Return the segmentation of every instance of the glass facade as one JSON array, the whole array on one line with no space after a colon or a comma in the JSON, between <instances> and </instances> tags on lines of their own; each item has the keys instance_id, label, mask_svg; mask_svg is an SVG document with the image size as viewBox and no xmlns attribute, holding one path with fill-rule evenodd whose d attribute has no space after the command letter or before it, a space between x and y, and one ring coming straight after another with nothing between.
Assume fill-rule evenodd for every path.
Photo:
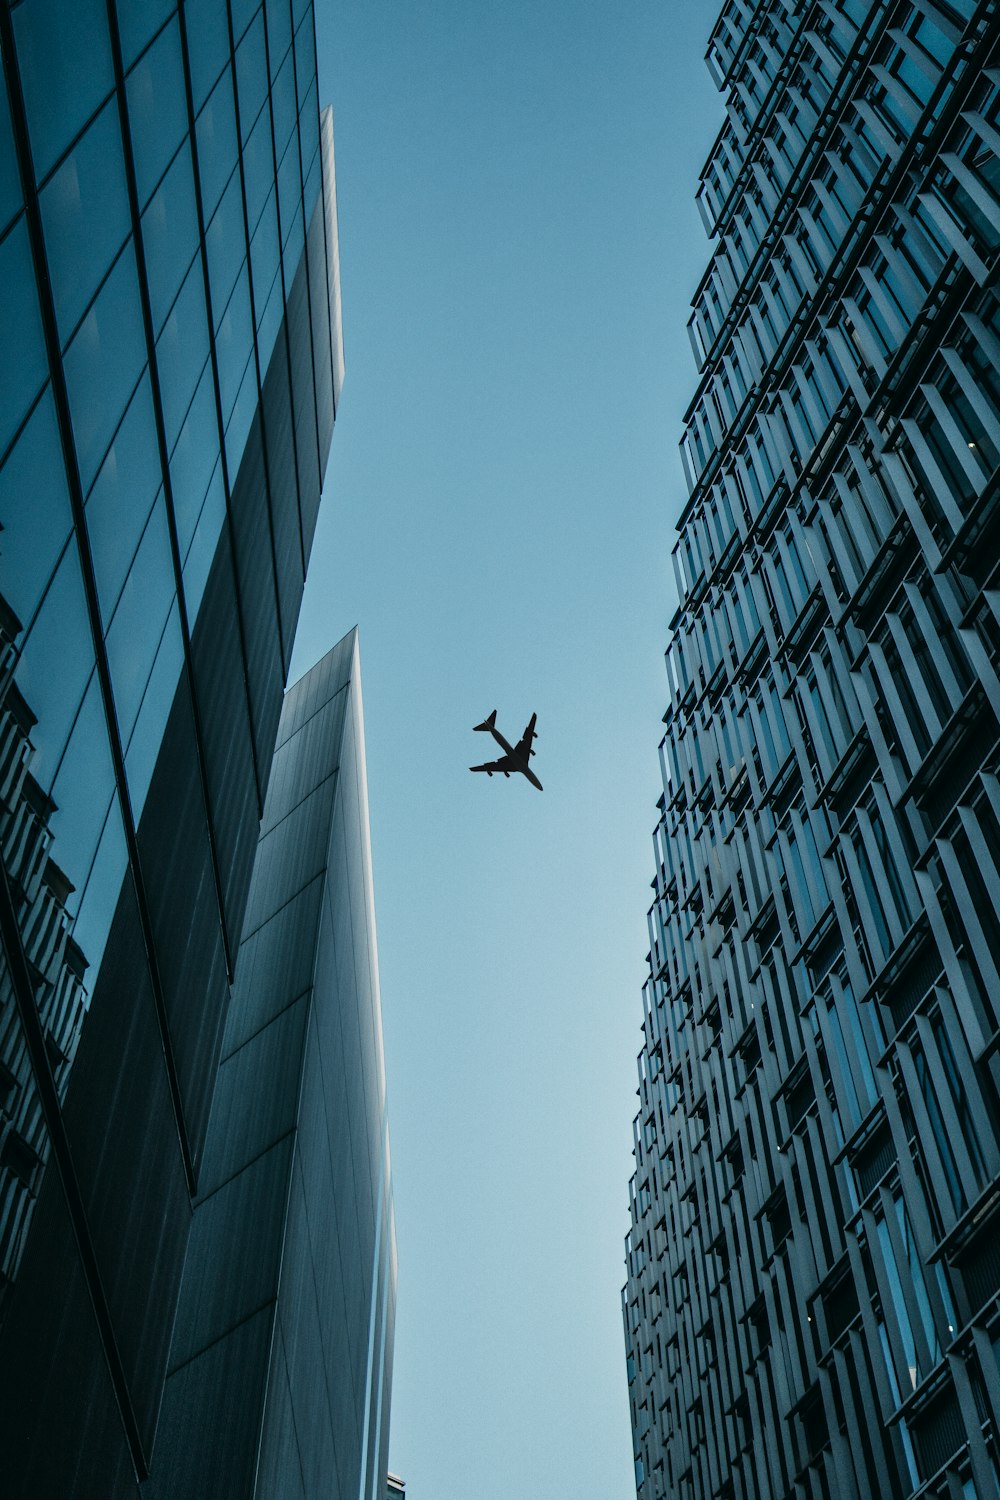
<instances>
[{"instance_id":1,"label":"glass facade","mask_svg":"<svg viewBox=\"0 0 1000 1500\"><path fill-rule=\"evenodd\" d=\"M396 1260L368 821L361 686L356 632L352 632L288 692L281 719L192 1226L150 1479L142 1491L147 1498L228 1494L274 1500L321 1495L329 1500L385 1500L395 1300Z\"/></svg>"},{"instance_id":2,"label":"glass facade","mask_svg":"<svg viewBox=\"0 0 1000 1500\"><path fill-rule=\"evenodd\" d=\"M281 702L343 370L331 126L318 107L313 7L307 0L83 0L0 3L0 844L0 1465L4 1495L137 1495L150 1467L192 1210L204 1172L206 1132Z\"/></svg>"},{"instance_id":3,"label":"glass facade","mask_svg":"<svg viewBox=\"0 0 1000 1500\"><path fill-rule=\"evenodd\" d=\"M709 39L708 64L726 99L726 118L701 177L698 200L713 247L688 325L700 375L680 446L688 487L675 553L679 602L666 655L669 684L644 1017L623 1312L638 1494L640 1498L994 1496L1000 1492L1000 789L1000 617L997 563L1000 461L1000 9L994 0L727 0Z\"/></svg>"}]
</instances>

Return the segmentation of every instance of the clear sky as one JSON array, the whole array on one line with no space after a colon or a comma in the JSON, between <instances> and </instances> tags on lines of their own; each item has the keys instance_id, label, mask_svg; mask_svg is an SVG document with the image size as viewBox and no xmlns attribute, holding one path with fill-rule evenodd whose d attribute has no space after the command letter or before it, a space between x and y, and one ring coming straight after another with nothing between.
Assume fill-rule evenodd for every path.
<instances>
[{"instance_id":1,"label":"clear sky","mask_svg":"<svg viewBox=\"0 0 1000 1500\"><path fill-rule=\"evenodd\" d=\"M322 100L334 103L347 374L292 672L297 676L357 621L360 632L399 1258L399 1296L390 1460L412 1500L627 1499L634 1494L620 1307L655 809L665 639L675 600L668 551L684 492L676 441L696 376L684 325L709 249L692 199L699 171L723 114L702 59L716 5L691 0L317 0ZM493 709L510 739L538 712L536 770L546 789L468 773L491 747L472 727Z\"/></svg>"}]
</instances>

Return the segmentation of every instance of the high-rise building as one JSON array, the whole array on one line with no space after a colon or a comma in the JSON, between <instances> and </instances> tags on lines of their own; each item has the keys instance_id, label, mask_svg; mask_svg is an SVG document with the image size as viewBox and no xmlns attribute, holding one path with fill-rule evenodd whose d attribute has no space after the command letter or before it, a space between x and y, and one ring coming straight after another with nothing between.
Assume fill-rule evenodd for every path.
<instances>
[{"instance_id":1,"label":"high-rise building","mask_svg":"<svg viewBox=\"0 0 1000 1500\"><path fill-rule=\"evenodd\" d=\"M352 632L287 693L280 723L190 1238L146 1500L196 1496L385 1500L395 1299L395 1249L357 632Z\"/></svg>"},{"instance_id":2,"label":"high-rise building","mask_svg":"<svg viewBox=\"0 0 1000 1500\"><path fill-rule=\"evenodd\" d=\"M136 1496L153 1465L157 1425L178 1383L178 1301L190 1234L205 1235L220 1159L207 1134L213 1098L236 1068L237 1043L225 1029L291 649L343 371L331 116L319 110L311 0L25 0L0 6L0 977L0 1488L6 1498ZM333 1400L355 1402L364 1482L376 1493L369 1452L383 1442L370 1385L352 1375L376 1327L375 1373L390 1367L387 1201L365 1221L367 1182L387 1192L375 1145L369 1173L334 1180L342 1246L357 1207L358 1259L341 1265L350 1337L365 1329ZM277 1289L267 1387L273 1400L282 1359L295 1415L299 1294L287 1282ZM372 1058L368 1035L345 1042L344 1060L362 1058L349 1108L369 1109ZM290 1178L287 1204L270 1204L290 1238L301 1229ZM308 1214L326 1213L319 1174L304 1185ZM319 1064L305 1039L297 1061L303 1079ZM190 1339L217 1308L200 1306L185 1327ZM379 1143L381 1123L365 1115L359 1138ZM305 1342L322 1364L325 1334L313 1329ZM298 1142L314 1118L288 1117ZM301 1175L308 1155L297 1144L288 1160ZM343 1479L346 1493L359 1494L360 1473Z\"/></svg>"},{"instance_id":3,"label":"high-rise building","mask_svg":"<svg viewBox=\"0 0 1000 1500\"><path fill-rule=\"evenodd\" d=\"M681 445L689 487L675 552L679 599L667 653L669 683L639 1084L624 1313L637 1486L640 1498L994 1496L1000 1483L1000 603L997 541L1000 441L1000 7L992 0L728 0L709 39L708 64L726 99L726 117L703 172L698 198L714 246L689 325L700 376Z\"/></svg>"}]
</instances>

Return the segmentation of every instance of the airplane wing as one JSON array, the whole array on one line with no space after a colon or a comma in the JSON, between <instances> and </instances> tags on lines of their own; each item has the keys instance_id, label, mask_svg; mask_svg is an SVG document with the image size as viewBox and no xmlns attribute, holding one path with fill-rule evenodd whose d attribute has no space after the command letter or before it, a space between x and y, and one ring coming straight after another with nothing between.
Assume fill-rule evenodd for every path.
<instances>
[{"instance_id":1,"label":"airplane wing","mask_svg":"<svg viewBox=\"0 0 1000 1500\"><path fill-rule=\"evenodd\" d=\"M520 740L515 748L515 755L519 756L525 763L535 752L531 747L536 735L535 727L537 715L533 713Z\"/></svg>"},{"instance_id":2,"label":"airplane wing","mask_svg":"<svg viewBox=\"0 0 1000 1500\"><path fill-rule=\"evenodd\" d=\"M497 772L509 774L511 770L516 769L509 756L504 756L494 761L470 767L472 772L486 772L490 774Z\"/></svg>"}]
</instances>

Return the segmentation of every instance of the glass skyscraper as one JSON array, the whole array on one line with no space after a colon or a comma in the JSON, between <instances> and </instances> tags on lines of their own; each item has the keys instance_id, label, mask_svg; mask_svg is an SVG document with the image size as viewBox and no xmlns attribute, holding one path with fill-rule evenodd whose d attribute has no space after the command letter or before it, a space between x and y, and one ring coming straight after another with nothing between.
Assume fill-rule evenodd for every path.
<instances>
[{"instance_id":1,"label":"glass skyscraper","mask_svg":"<svg viewBox=\"0 0 1000 1500\"><path fill-rule=\"evenodd\" d=\"M1000 1490L1000 598L998 575L1000 443L1000 7L991 0L727 0L709 39L708 64L726 100L726 117L702 174L698 200L714 246L689 322L699 377L680 448L689 486L675 551L679 602L670 639L660 802L623 1311L638 1493L641 1498L994 1497Z\"/></svg>"},{"instance_id":2,"label":"glass skyscraper","mask_svg":"<svg viewBox=\"0 0 1000 1500\"><path fill-rule=\"evenodd\" d=\"M352 632L287 693L279 728L193 1221L150 1477L143 1500L196 1496L253 1496L257 1500L385 1500L396 1266L357 632Z\"/></svg>"},{"instance_id":3,"label":"glass skyscraper","mask_svg":"<svg viewBox=\"0 0 1000 1500\"><path fill-rule=\"evenodd\" d=\"M137 1496L144 1480L159 1486L153 1439L171 1414L184 1257L206 1217L207 1184L221 1190L207 1125L236 1044L226 1029L249 890L292 645L343 372L331 115L320 113L312 0L4 0L0 5L0 971L0 1488L5 1496ZM375 1326L377 1378L392 1364L387 1175L379 1144L370 1171L380 1209L365 1220L364 1183L339 1180L345 1229L356 1209L360 1248L342 1268L347 1336L365 1344ZM352 1350L336 1400L356 1402L364 1482L375 1495L368 1399ZM300 1298L275 1291L290 1401L295 1409ZM363 1039L344 1048L368 1104L380 1060ZM306 1471L285 1445L288 1470L254 1492L294 1494L290 1473ZM360 1494L358 1472L325 1478L323 1493ZM259 1363L228 1373L248 1401ZM304 1187L311 1215L326 1213L315 1179ZM267 1366L272 1410L280 1359L275 1345ZM295 1225L292 1188L274 1223ZM323 1363L313 1334L314 1375Z\"/></svg>"}]
</instances>

